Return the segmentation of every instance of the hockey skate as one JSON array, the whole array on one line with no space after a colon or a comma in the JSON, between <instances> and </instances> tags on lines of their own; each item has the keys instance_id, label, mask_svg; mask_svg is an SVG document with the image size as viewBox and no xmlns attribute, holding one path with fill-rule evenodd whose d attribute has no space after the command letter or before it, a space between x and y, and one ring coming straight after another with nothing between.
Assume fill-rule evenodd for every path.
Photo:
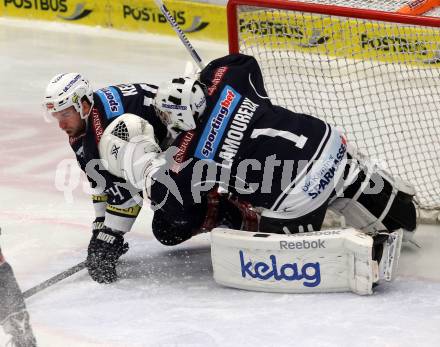
<instances>
[{"instance_id":1,"label":"hockey skate","mask_svg":"<svg viewBox=\"0 0 440 347\"><path fill-rule=\"evenodd\" d=\"M376 283L383 281L393 281L396 277L402 242L403 234L402 228L391 233L385 232L379 232L372 236L374 241L373 246L373 259L378 263L378 280Z\"/></svg>"},{"instance_id":2,"label":"hockey skate","mask_svg":"<svg viewBox=\"0 0 440 347\"><path fill-rule=\"evenodd\" d=\"M35 338L33 334L32 329L29 322L29 315L26 311L23 311L10 315L3 324L3 328L6 334L13 335L7 346L16 347L35 347L37 346Z\"/></svg>"}]
</instances>

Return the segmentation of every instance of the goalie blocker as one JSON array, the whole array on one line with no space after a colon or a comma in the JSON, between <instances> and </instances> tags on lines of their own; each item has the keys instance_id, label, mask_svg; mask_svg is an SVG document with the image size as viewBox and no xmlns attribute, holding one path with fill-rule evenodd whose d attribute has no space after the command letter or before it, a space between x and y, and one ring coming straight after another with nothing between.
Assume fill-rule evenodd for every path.
<instances>
[{"instance_id":1,"label":"goalie blocker","mask_svg":"<svg viewBox=\"0 0 440 347\"><path fill-rule=\"evenodd\" d=\"M211 232L212 261L215 279L218 284L243 289L270 292L306 293L351 291L361 295L372 294L374 285L383 280L390 281L394 279L400 253L402 234L401 230L391 233L376 233L373 237L353 229L336 229L287 235L258 233L218 228Z\"/></svg>"}]
</instances>

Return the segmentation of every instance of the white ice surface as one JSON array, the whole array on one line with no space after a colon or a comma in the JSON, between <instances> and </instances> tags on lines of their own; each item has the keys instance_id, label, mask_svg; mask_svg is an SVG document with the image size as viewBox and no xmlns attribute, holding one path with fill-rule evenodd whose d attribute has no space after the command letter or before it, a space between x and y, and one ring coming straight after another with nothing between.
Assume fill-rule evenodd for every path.
<instances>
[{"instance_id":1,"label":"white ice surface","mask_svg":"<svg viewBox=\"0 0 440 347\"><path fill-rule=\"evenodd\" d=\"M406 245L403 250L399 277L396 282L380 287L372 297L360 297L354 294L297 295L254 293L220 287L213 281L208 236L201 235L180 246L168 248L155 241L150 230L150 213L144 209L134 228L126 238L132 248L122 259L119 269L121 280L113 285L100 285L93 282L84 271L30 298L27 302L39 346L374 346L440 346L440 231L438 226L424 226L417 233L422 249ZM191 59L176 39L147 35L122 34L107 30L73 27L65 25L0 19L0 225L3 230L1 243L4 254L13 267L23 290L31 287L85 259L93 211L88 196L83 190L84 177L77 181L78 171L73 170L65 179L56 181L56 169L63 161L74 159L66 139L55 123L46 123L40 105L45 84L54 74L65 71L79 71L87 75L96 87L125 82L158 82L181 74ZM193 42L205 61L226 54L227 48L222 45ZM75 188L72 194L64 194L59 188L64 184L72 184ZM7 339L0 331L0 347Z\"/></svg>"}]
</instances>

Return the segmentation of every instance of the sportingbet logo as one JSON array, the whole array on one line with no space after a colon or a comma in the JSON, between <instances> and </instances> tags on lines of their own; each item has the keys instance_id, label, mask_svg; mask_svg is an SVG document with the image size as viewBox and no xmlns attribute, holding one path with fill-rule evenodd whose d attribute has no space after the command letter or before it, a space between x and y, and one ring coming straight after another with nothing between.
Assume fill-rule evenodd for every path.
<instances>
[{"instance_id":1,"label":"sportingbet logo","mask_svg":"<svg viewBox=\"0 0 440 347\"><path fill-rule=\"evenodd\" d=\"M289 281L300 281L304 279L303 286L310 287L315 287L319 285L321 281L320 270L320 263L306 263L299 269L297 263L278 264L275 255L270 255L270 264L261 261L254 264L251 261L245 262L245 257L244 253L241 249L239 252L241 268L241 274L243 278L247 278L248 275L250 278L265 281L269 280L282 281L282 280Z\"/></svg>"},{"instance_id":2,"label":"sportingbet logo","mask_svg":"<svg viewBox=\"0 0 440 347\"><path fill-rule=\"evenodd\" d=\"M213 151L213 144L215 141L219 132L218 130L223 128L222 126L225 120L230 114L230 109L231 105L236 97L236 96L232 90L227 89L224 98L220 102L220 109L216 113L212 119L210 130L209 134L205 142L202 150L202 154L207 158L209 158Z\"/></svg>"},{"instance_id":3,"label":"sportingbet logo","mask_svg":"<svg viewBox=\"0 0 440 347\"><path fill-rule=\"evenodd\" d=\"M217 151L217 148L222 138L231 114L233 114L242 96L230 86L226 84L215 106L205 127L195 152L195 156L200 159L212 159Z\"/></svg>"},{"instance_id":4,"label":"sportingbet logo","mask_svg":"<svg viewBox=\"0 0 440 347\"><path fill-rule=\"evenodd\" d=\"M110 107L110 109L112 112L116 112L119 110L120 104L119 100L116 97L114 92L113 92L108 88L103 88L102 91L106 98Z\"/></svg>"},{"instance_id":5,"label":"sportingbet logo","mask_svg":"<svg viewBox=\"0 0 440 347\"><path fill-rule=\"evenodd\" d=\"M96 92L100 98L105 109L106 117L110 119L125 113L123 104L120 95L114 87L109 87L107 88L102 88Z\"/></svg>"}]
</instances>

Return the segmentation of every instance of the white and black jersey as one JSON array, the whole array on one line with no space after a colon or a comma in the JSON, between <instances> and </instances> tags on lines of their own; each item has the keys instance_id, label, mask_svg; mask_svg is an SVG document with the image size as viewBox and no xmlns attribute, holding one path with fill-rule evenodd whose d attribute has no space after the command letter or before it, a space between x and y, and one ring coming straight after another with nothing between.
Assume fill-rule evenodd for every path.
<instances>
[{"instance_id":1,"label":"white and black jersey","mask_svg":"<svg viewBox=\"0 0 440 347\"><path fill-rule=\"evenodd\" d=\"M179 135L173 145L178 149L168 173L177 185L181 199L168 194L169 187L159 183L152 186L152 200L161 205L163 210L171 215L186 219L186 213L194 210L193 206L200 201L198 194L193 193L199 187L209 187L215 184L232 196L248 202L263 211L263 215L280 218L295 218L303 216L325 204L334 190L334 180L344 167L340 162L346 158L346 143L344 137L334 128L320 119L304 114L298 114L272 104L265 90L260 69L255 59L249 56L234 54L213 61L201 72L200 80L206 87L207 107L196 129Z\"/></svg>"},{"instance_id":2,"label":"white and black jersey","mask_svg":"<svg viewBox=\"0 0 440 347\"><path fill-rule=\"evenodd\" d=\"M126 113L131 113L141 117L149 122L154 127L155 135L159 142L165 139L167 132L166 128L156 115L152 102L157 92L157 87L153 85L139 83L141 84L125 84L103 88L96 91L93 96L94 104L86 123L86 131L82 136L75 138L70 138L70 143L81 169L85 172L92 186L97 193L92 196L96 215L100 222L104 220L105 226L125 232L129 231L140 210L140 206L132 197L138 193L126 189L125 180L112 175L104 169L103 165L93 164L100 161L98 145L105 129L114 119Z\"/></svg>"}]
</instances>

